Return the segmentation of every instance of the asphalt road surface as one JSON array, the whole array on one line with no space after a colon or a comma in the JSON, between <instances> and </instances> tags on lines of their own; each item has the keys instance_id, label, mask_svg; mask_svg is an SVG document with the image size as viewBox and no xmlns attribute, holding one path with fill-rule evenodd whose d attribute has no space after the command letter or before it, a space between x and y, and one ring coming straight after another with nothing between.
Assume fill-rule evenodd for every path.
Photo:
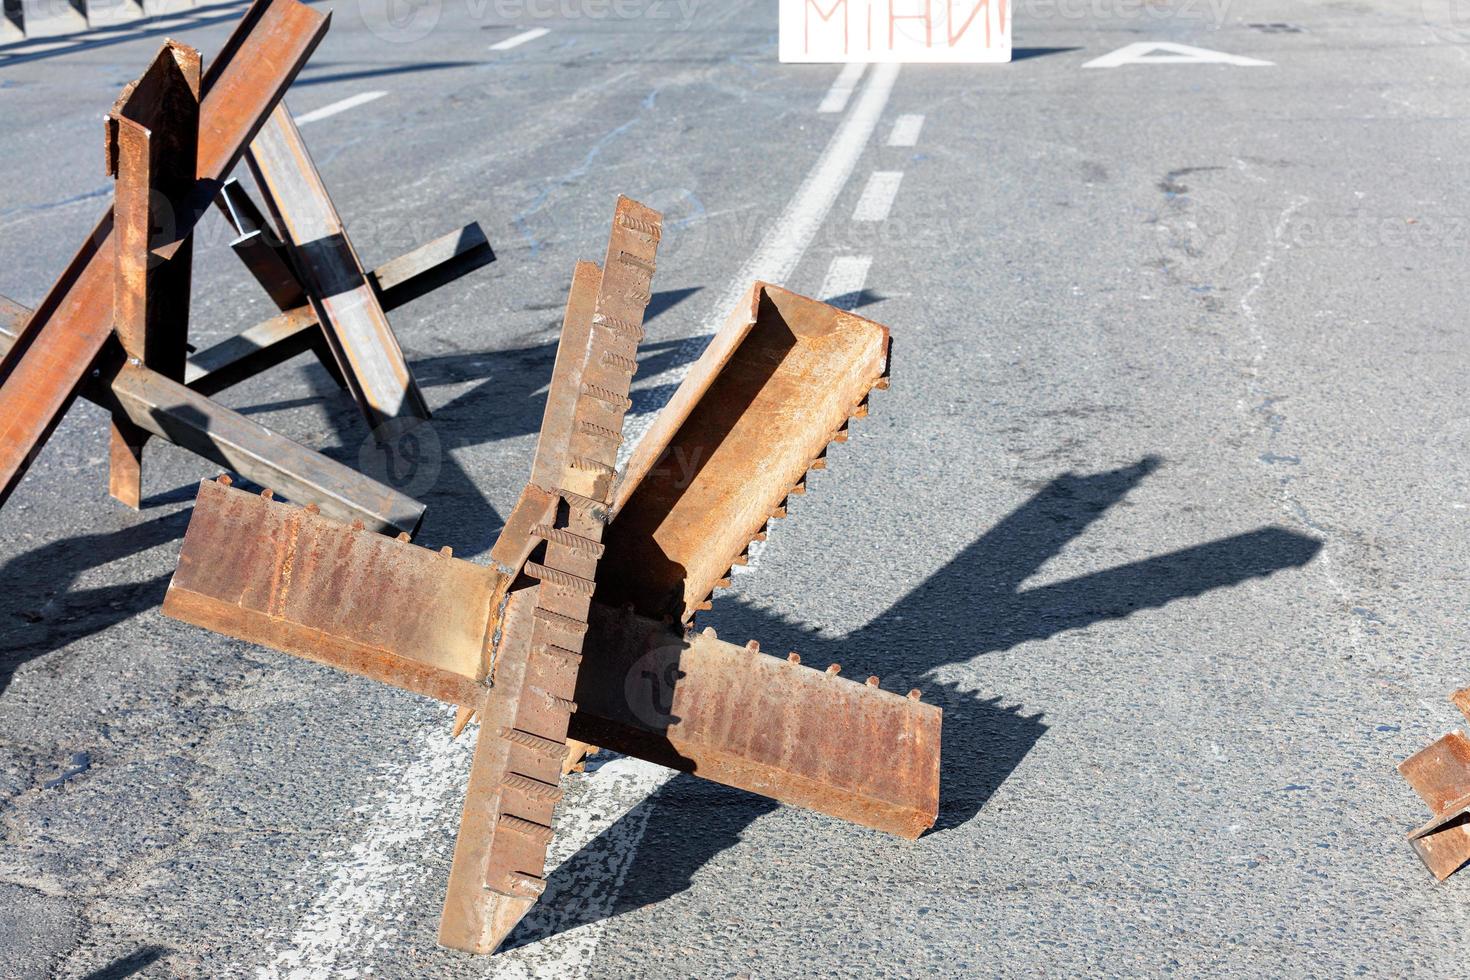
<instances>
[{"instance_id":1,"label":"asphalt road surface","mask_svg":"<svg viewBox=\"0 0 1470 980\"><path fill-rule=\"evenodd\" d=\"M328 38L287 96L361 254L375 264L472 219L484 224L499 261L392 316L435 414L436 466L414 490L430 507L420 541L482 559L526 477L573 261L600 256L617 193L663 209L667 228L633 413L647 422L745 282L757 274L849 305L893 329L893 384L702 624L905 690L916 685L946 711L939 825L913 844L623 758L604 758L568 781L547 894L496 958L468 958L433 941L474 736L451 742L448 710L422 699L162 618L158 609L205 462L171 446L150 445L140 514L106 497L104 415L85 402L73 409L0 516L0 977L500 977L1232 975L1461 976L1470 928L1470 877L1435 886L1404 840L1428 814L1393 767L1461 720L1445 696L1470 682L1466 661L1470 416L1467 412L1470 28L1453 2L1022 0L1012 65L842 69L776 64L775 5L757 0L558 5L441 0L391 20L382 1L338 6ZM0 293L37 303L106 204L101 115L168 33L213 54L242 6L228 3L179 20L0 50ZM221 396L256 420L356 466L368 434L349 398L305 358ZM265 317L270 303L229 253L225 224L212 214L197 235L192 335L202 347ZM1120 48L1162 40L1227 53L1234 61L1133 64Z\"/></svg>"}]
</instances>

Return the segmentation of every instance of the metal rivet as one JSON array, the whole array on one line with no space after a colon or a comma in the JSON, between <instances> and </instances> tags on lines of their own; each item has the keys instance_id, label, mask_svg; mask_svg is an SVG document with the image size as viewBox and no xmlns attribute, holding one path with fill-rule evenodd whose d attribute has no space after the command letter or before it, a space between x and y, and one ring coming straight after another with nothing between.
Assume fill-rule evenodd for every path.
<instances>
[{"instance_id":1,"label":"metal rivet","mask_svg":"<svg viewBox=\"0 0 1470 980\"><path fill-rule=\"evenodd\" d=\"M710 639L718 639L716 631L713 627L707 627L702 631L702 635Z\"/></svg>"},{"instance_id":2,"label":"metal rivet","mask_svg":"<svg viewBox=\"0 0 1470 980\"><path fill-rule=\"evenodd\" d=\"M408 543L411 539L408 532L401 532L396 536L396 540L401 543Z\"/></svg>"},{"instance_id":3,"label":"metal rivet","mask_svg":"<svg viewBox=\"0 0 1470 980\"><path fill-rule=\"evenodd\" d=\"M440 549L440 555L447 558L454 556L452 547L446 545Z\"/></svg>"},{"instance_id":4,"label":"metal rivet","mask_svg":"<svg viewBox=\"0 0 1470 980\"><path fill-rule=\"evenodd\" d=\"M918 688L912 690L907 694L908 699L917 701L921 699L922 693Z\"/></svg>"},{"instance_id":5,"label":"metal rivet","mask_svg":"<svg viewBox=\"0 0 1470 980\"><path fill-rule=\"evenodd\" d=\"M793 664L800 664L801 660L800 653L793 651L788 654L787 661Z\"/></svg>"},{"instance_id":6,"label":"metal rivet","mask_svg":"<svg viewBox=\"0 0 1470 980\"><path fill-rule=\"evenodd\" d=\"M274 494L273 490L266 488L261 491L261 497L267 500L271 500L274 498Z\"/></svg>"},{"instance_id":7,"label":"metal rivet","mask_svg":"<svg viewBox=\"0 0 1470 980\"><path fill-rule=\"evenodd\" d=\"M826 670L826 675L830 677L839 674L841 670L841 665L833 662Z\"/></svg>"},{"instance_id":8,"label":"metal rivet","mask_svg":"<svg viewBox=\"0 0 1470 980\"><path fill-rule=\"evenodd\" d=\"M878 687L880 682L879 677L875 675L867 677L866 685L870 687Z\"/></svg>"},{"instance_id":9,"label":"metal rivet","mask_svg":"<svg viewBox=\"0 0 1470 980\"><path fill-rule=\"evenodd\" d=\"M745 646L748 651L754 653L759 652L760 648L759 641L752 639L747 642Z\"/></svg>"}]
</instances>

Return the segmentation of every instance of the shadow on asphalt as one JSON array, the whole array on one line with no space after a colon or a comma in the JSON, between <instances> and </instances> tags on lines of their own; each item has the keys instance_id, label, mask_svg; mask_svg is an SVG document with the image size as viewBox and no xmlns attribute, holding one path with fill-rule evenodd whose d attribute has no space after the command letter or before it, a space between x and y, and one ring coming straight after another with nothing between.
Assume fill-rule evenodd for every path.
<instances>
[{"instance_id":1,"label":"shadow on asphalt","mask_svg":"<svg viewBox=\"0 0 1470 980\"><path fill-rule=\"evenodd\" d=\"M155 946L145 946L133 953L87 975L83 980L124 980L135 975L154 963L168 953L166 948Z\"/></svg>"},{"instance_id":2,"label":"shadow on asphalt","mask_svg":"<svg viewBox=\"0 0 1470 980\"><path fill-rule=\"evenodd\" d=\"M54 541L6 561L0 568L0 580L5 583L4 599L0 603L0 694L7 688L15 672L28 661L135 616L141 610L160 605L171 575L167 574L142 581L74 591L72 587L87 571L132 556L182 536L187 524L190 511L180 511L113 532L89 534Z\"/></svg>"},{"instance_id":3,"label":"shadow on asphalt","mask_svg":"<svg viewBox=\"0 0 1470 980\"><path fill-rule=\"evenodd\" d=\"M1069 472L1058 477L878 617L845 638L828 637L736 599L721 604L720 634L758 638L767 650L798 650L806 664L843 663L852 677L876 672L890 691L921 687L925 700L944 708L940 808L934 834L972 821L1046 731L1042 713L1024 714L1002 696L982 697L936 678L937 671L981 656L1240 583L1311 562L1322 542L1281 528L1267 527L1048 585L1022 590L1021 585L1157 468L1160 460L1150 455L1130 466L1083 477ZM609 841L630 838L623 823L647 820L647 827L610 916L664 900L687 889L695 873L718 853L738 842L745 828L778 804L760 797L680 774L553 872L572 882L605 879L598 869L608 863ZM528 919L510 937L507 948L530 943L587 923L561 920L547 930L543 920Z\"/></svg>"},{"instance_id":4,"label":"shadow on asphalt","mask_svg":"<svg viewBox=\"0 0 1470 980\"><path fill-rule=\"evenodd\" d=\"M1056 54L1082 50L1081 47L1074 46L1070 47L1013 47L1011 57L1012 62L1019 61Z\"/></svg>"},{"instance_id":5,"label":"shadow on asphalt","mask_svg":"<svg viewBox=\"0 0 1470 980\"><path fill-rule=\"evenodd\" d=\"M430 532L448 538L445 521L452 521L455 553L471 559L489 550L504 523L501 516L455 459L451 451L539 432L557 344L551 342L524 348L426 358L413 363L414 373L422 388L478 381L477 385L435 411L431 435L420 432L418 450L428 452L421 458L394 460L392 484L429 505L429 517L440 516ZM161 603L171 573L142 582L69 592L77 580L86 572L183 536L191 511L184 510L112 532L82 535L50 542L7 561L0 568L7 589L0 601L0 694L18 668L30 660L115 625ZM318 364L307 369L315 397L244 408L248 414L325 401L338 446L322 450L323 454L355 469L372 470L364 450L372 447L371 434L352 400ZM683 341L673 340L641 345L640 372L652 375L683 365L690 355ZM197 482L146 497L143 510L191 501L197 493ZM632 414L657 409L672 395L672 385L639 389ZM655 293L645 321L673 307L699 290L685 289ZM437 471L426 489L419 486L416 467L432 462ZM380 481L388 474L368 472Z\"/></svg>"}]
</instances>

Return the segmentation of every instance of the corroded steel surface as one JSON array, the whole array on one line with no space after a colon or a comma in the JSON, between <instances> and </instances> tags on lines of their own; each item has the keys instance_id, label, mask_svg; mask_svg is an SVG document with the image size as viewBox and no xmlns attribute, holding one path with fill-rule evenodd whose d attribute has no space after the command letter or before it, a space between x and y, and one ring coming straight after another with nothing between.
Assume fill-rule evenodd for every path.
<instances>
[{"instance_id":1,"label":"corroded steel surface","mask_svg":"<svg viewBox=\"0 0 1470 980\"><path fill-rule=\"evenodd\" d=\"M533 485L553 495L540 520L525 531L537 545L530 552L513 543L498 550L528 557L514 570L539 584L512 593L491 670L492 692L482 725L482 737L478 745L438 937L443 945L479 953L493 952L544 888L545 862L570 717L576 711L575 694L622 430L660 234L661 215L635 202L620 197L601 274L579 264L567 310L533 474ZM508 522L502 538L514 539L521 527Z\"/></svg>"},{"instance_id":2,"label":"corroded steel surface","mask_svg":"<svg viewBox=\"0 0 1470 980\"><path fill-rule=\"evenodd\" d=\"M912 839L934 824L938 808L941 710L916 698L826 671L826 667L761 653L757 644L736 645L718 639L713 630L686 633L630 612L596 604L576 694L579 710L570 729L573 737L718 782Z\"/></svg>"},{"instance_id":3,"label":"corroded steel surface","mask_svg":"<svg viewBox=\"0 0 1470 980\"><path fill-rule=\"evenodd\" d=\"M750 541L763 538L768 520L785 515L788 494L804 492L807 469L822 465L829 441L845 441L849 418L865 415L869 390L887 382L888 332L883 326L774 286L755 283L694 367L635 452L617 492L599 598L611 605L630 603L649 617L671 615L686 622L708 605L712 589L727 582L733 564L742 563Z\"/></svg>"},{"instance_id":4,"label":"corroded steel surface","mask_svg":"<svg viewBox=\"0 0 1470 980\"><path fill-rule=\"evenodd\" d=\"M191 223L178 221L177 215L187 207L195 184L199 118L200 56L194 49L169 40L139 80L126 86L107 118L106 163L114 179L114 331L127 357L175 381L182 381L185 367L192 254ZM110 425L109 492L126 506L138 509L141 501L142 455L148 432L115 412Z\"/></svg>"},{"instance_id":5,"label":"corroded steel surface","mask_svg":"<svg viewBox=\"0 0 1470 980\"><path fill-rule=\"evenodd\" d=\"M115 419L126 422L152 436L164 438L245 477L259 485L273 487L301 505L317 505L323 514L345 521L361 520L373 531L412 532L419 528L425 505L338 462L306 448L176 382L144 367L122 364L119 348L105 376L85 381L81 395L112 413ZM29 310L0 296L0 354L10 347Z\"/></svg>"},{"instance_id":6,"label":"corroded steel surface","mask_svg":"<svg viewBox=\"0 0 1470 980\"><path fill-rule=\"evenodd\" d=\"M477 681L489 638L494 596L501 578L493 569L460 560L211 481L204 481L163 608L166 615L403 687L447 702L476 706L484 693Z\"/></svg>"},{"instance_id":7,"label":"corroded steel surface","mask_svg":"<svg viewBox=\"0 0 1470 980\"><path fill-rule=\"evenodd\" d=\"M399 344L288 108L278 105L251 145L247 159L282 232L318 317L358 404L371 423L377 425L398 418L429 418L429 410L407 364Z\"/></svg>"},{"instance_id":8,"label":"corroded steel surface","mask_svg":"<svg viewBox=\"0 0 1470 980\"><path fill-rule=\"evenodd\" d=\"M1417 854L1438 880L1444 880L1470 862L1470 739L1461 731L1453 731L1399 765L1399 772L1427 805L1433 815L1433 820L1409 834L1409 839ZM1470 719L1470 688L1453 692L1451 701Z\"/></svg>"},{"instance_id":9,"label":"corroded steel surface","mask_svg":"<svg viewBox=\"0 0 1470 980\"><path fill-rule=\"evenodd\" d=\"M21 331L16 343L0 362L0 502L7 498L78 392L84 378L113 332L115 252L111 207ZM179 237L184 237L215 195L221 183L324 34L330 18L295 0L256 0L201 82L201 119L194 189L177 215Z\"/></svg>"},{"instance_id":10,"label":"corroded steel surface","mask_svg":"<svg viewBox=\"0 0 1470 980\"><path fill-rule=\"evenodd\" d=\"M191 357L186 368L186 384L204 394L213 394L313 348L319 337L324 342L315 311L308 303L291 308ZM381 265L368 276L384 311L391 311L496 259L480 225L473 223L427 243ZM326 359L335 367L335 358L328 350Z\"/></svg>"}]
</instances>

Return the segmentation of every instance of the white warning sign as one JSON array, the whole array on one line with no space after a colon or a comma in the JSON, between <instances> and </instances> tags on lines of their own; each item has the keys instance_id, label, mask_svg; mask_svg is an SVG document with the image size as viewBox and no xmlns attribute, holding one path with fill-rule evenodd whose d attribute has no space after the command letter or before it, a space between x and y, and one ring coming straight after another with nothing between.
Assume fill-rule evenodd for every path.
<instances>
[{"instance_id":1,"label":"white warning sign","mask_svg":"<svg viewBox=\"0 0 1470 980\"><path fill-rule=\"evenodd\" d=\"M1009 0L779 0L779 53L781 62L921 62L988 63L1008 62L1011 57L1011 21Z\"/></svg>"}]
</instances>

